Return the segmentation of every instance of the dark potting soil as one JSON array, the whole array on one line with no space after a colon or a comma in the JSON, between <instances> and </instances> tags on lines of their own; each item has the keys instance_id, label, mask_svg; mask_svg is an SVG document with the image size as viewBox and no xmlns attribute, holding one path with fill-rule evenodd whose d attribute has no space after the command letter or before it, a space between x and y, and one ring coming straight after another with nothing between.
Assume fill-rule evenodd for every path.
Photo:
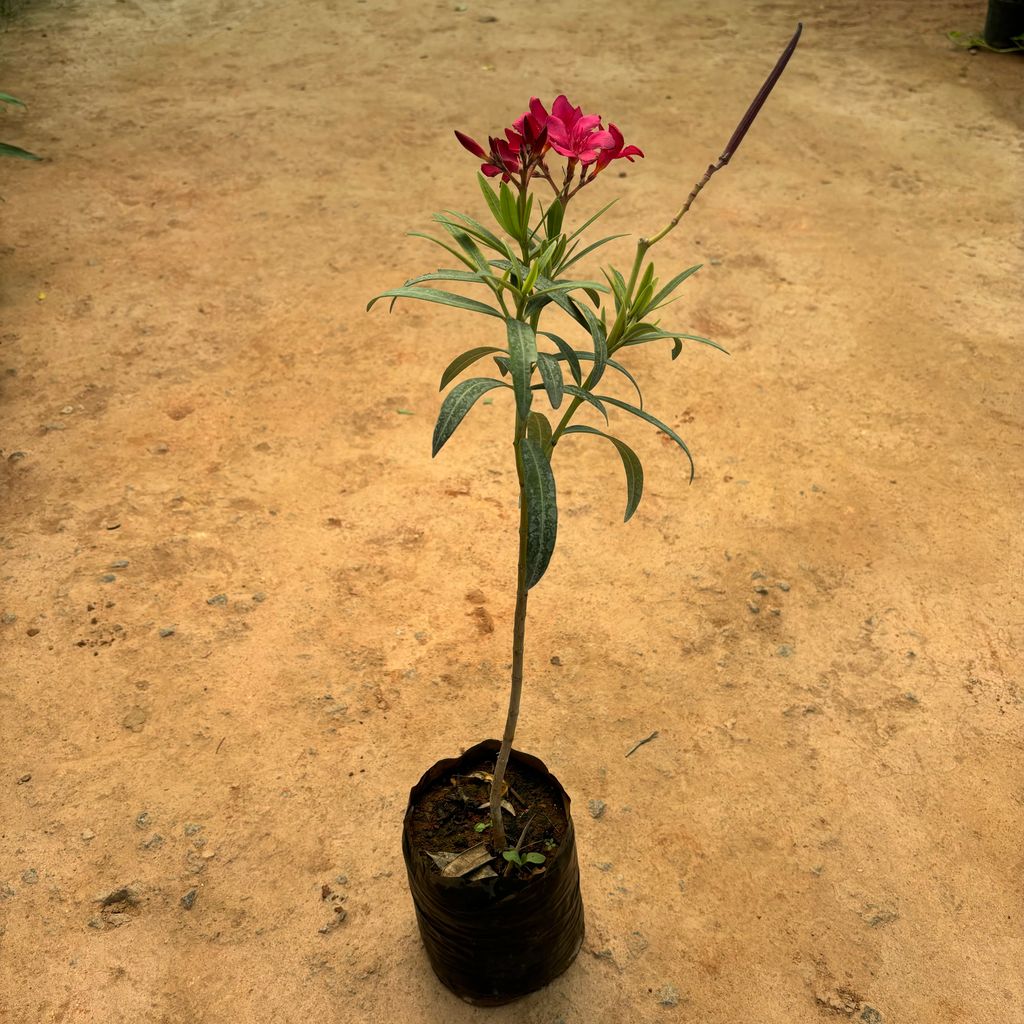
<instances>
[{"instance_id":1,"label":"dark potting soil","mask_svg":"<svg viewBox=\"0 0 1024 1024\"><path fill-rule=\"evenodd\" d=\"M494 758L486 757L466 766L459 777L446 775L438 780L414 805L411 823L413 847L417 855L426 859L428 853L460 853L483 842L490 843L490 809L480 809L480 805L489 802L490 782L466 778L474 771L493 772ZM506 771L507 790L505 798L516 810L515 817L504 811L506 839L510 847L514 847L526 822L530 820L529 831L520 853L537 852L550 859L566 834L568 825L560 796L550 781L513 757ZM477 832L475 826L481 822L487 826L483 832ZM441 869L434 864L434 871L439 874Z\"/></svg>"}]
</instances>

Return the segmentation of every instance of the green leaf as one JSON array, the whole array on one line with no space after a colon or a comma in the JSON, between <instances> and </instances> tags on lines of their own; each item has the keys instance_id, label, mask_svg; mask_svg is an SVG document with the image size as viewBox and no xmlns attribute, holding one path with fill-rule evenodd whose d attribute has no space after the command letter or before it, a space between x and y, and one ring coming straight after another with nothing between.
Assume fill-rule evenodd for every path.
<instances>
[{"instance_id":1,"label":"green leaf","mask_svg":"<svg viewBox=\"0 0 1024 1024\"><path fill-rule=\"evenodd\" d=\"M531 384L533 365L537 359L536 337L532 327L516 319L506 319L509 359L519 418L525 422L529 414L532 399Z\"/></svg>"},{"instance_id":2,"label":"green leaf","mask_svg":"<svg viewBox=\"0 0 1024 1024\"><path fill-rule=\"evenodd\" d=\"M404 287L386 291L374 297L366 306L368 312L378 300L388 297L418 299L469 310L504 319L503 315L495 308L477 300L446 291L430 288Z\"/></svg>"},{"instance_id":3,"label":"green leaf","mask_svg":"<svg viewBox=\"0 0 1024 1024\"><path fill-rule=\"evenodd\" d=\"M481 191L496 222L507 232L512 234L509 225L504 222L501 204L497 196L485 177L482 173L478 172L477 177Z\"/></svg>"},{"instance_id":4,"label":"green leaf","mask_svg":"<svg viewBox=\"0 0 1024 1024\"><path fill-rule=\"evenodd\" d=\"M618 201L617 199L610 202L598 211L567 237L569 241L579 236L593 223L612 207Z\"/></svg>"},{"instance_id":5,"label":"green leaf","mask_svg":"<svg viewBox=\"0 0 1024 1024\"><path fill-rule=\"evenodd\" d=\"M549 354L538 352L536 359L538 369L550 402L554 409L559 408L563 395L563 379L558 360Z\"/></svg>"},{"instance_id":6,"label":"green leaf","mask_svg":"<svg viewBox=\"0 0 1024 1024\"><path fill-rule=\"evenodd\" d=\"M435 219L442 223L454 224L453 226L464 231L494 250L507 256L509 252L508 246L492 232L473 218L459 212L447 210L443 212L458 219L459 225L447 220L439 214L435 214Z\"/></svg>"},{"instance_id":7,"label":"green leaf","mask_svg":"<svg viewBox=\"0 0 1024 1024\"><path fill-rule=\"evenodd\" d=\"M527 864L535 864L539 865L544 863L546 859L545 856L537 852L531 851L523 856L522 861Z\"/></svg>"},{"instance_id":8,"label":"green leaf","mask_svg":"<svg viewBox=\"0 0 1024 1024\"><path fill-rule=\"evenodd\" d=\"M557 508L555 482L549 461L542 448L528 436L520 440L520 450L523 468L524 491L528 514L528 527L526 569L526 580L528 589L536 585L544 575L555 547L557 528Z\"/></svg>"},{"instance_id":9,"label":"green leaf","mask_svg":"<svg viewBox=\"0 0 1024 1024\"><path fill-rule=\"evenodd\" d=\"M600 401L609 403L625 410L652 424L678 444L687 456L690 466L690 483L693 479L695 471L694 463L688 448L681 438L667 425L645 411L618 399L601 395Z\"/></svg>"},{"instance_id":10,"label":"green leaf","mask_svg":"<svg viewBox=\"0 0 1024 1024\"><path fill-rule=\"evenodd\" d=\"M468 231L461 226L450 221L438 214L434 214L435 218L452 236L460 247L466 252L475 268L486 273L490 273L490 265L487 259Z\"/></svg>"},{"instance_id":11,"label":"green leaf","mask_svg":"<svg viewBox=\"0 0 1024 1024\"><path fill-rule=\"evenodd\" d=\"M607 411L602 403L602 400L594 396L588 391L572 385L565 384L563 387L565 392L592 405L600 411L607 424L608 420Z\"/></svg>"},{"instance_id":12,"label":"green leaf","mask_svg":"<svg viewBox=\"0 0 1024 1024\"><path fill-rule=\"evenodd\" d=\"M539 259L533 262L530 268L526 278L522 286L522 293L529 294L534 287L541 270L541 263Z\"/></svg>"},{"instance_id":13,"label":"green leaf","mask_svg":"<svg viewBox=\"0 0 1024 1024\"><path fill-rule=\"evenodd\" d=\"M18 106L24 109L25 105L22 101L6 93L0 92L0 102Z\"/></svg>"},{"instance_id":14,"label":"green leaf","mask_svg":"<svg viewBox=\"0 0 1024 1024\"><path fill-rule=\"evenodd\" d=\"M430 241L444 249L465 265L474 270L477 269L475 263L471 260L463 253L452 247L443 241L431 235L421 232L408 232L407 236L422 238Z\"/></svg>"},{"instance_id":15,"label":"green leaf","mask_svg":"<svg viewBox=\"0 0 1024 1024\"><path fill-rule=\"evenodd\" d=\"M518 866L522 866L522 861L519 852L514 849L507 849L501 852L503 857L507 862L516 864Z\"/></svg>"},{"instance_id":16,"label":"green leaf","mask_svg":"<svg viewBox=\"0 0 1024 1024\"><path fill-rule=\"evenodd\" d=\"M547 417L540 413L531 410L527 422L527 436L536 443L545 451L548 447L552 434L552 429Z\"/></svg>"},{"instance_id":17,"label":"green leaf","mask_svg":"<svg viewBox=\"0 0 1024 1024\"><path fill-rule=\"evenodd\" d=\"M627 503L624 521L628 521L634 513L640 502L643 490L643 470L639 459L631 448L619 439L594 428L583 425L573 425L566 428L565 433L586 433L603 437L610 441L619 452L625 472L627 485Z\"/></svg>"},{"instance_id":18,"label":"green leaf","mask_svg":"<svg viewBox=\"0 0 1024 1024\"><path fill-rule=\"evenodd\" d=\"M573 377L579 386L582 382L582 373L577 354L568 343L558 336L552 333L545 331L541 331L540 333L551 340L559 350L562 356L568 364Z\"/></svg>"},{"instance_id":19,"label":"green leaf","mask_svg":"<svg viewBox=\"0 0 1024 1024\"><path fill-rule=\"evenodd\" d=\"M700 270L703 265L695 265L682 272L671 280L652 298L649 309L655 309L684 281L690 276Z\"/></svg>"},{"instance_id":20,"label":"green leaf","mask_svg":"<svg viewBox=\"0 0 1024 1024\"><path fill-rule=\"evenodd\" d=\"M643 407L643 397L638 382L628 369L617 361L610 359L606 359L606 365L616 370L627 377L637 392L641 410ZM593 361L594 355L590 353L580 351L576 354L580 359Z\"/></svg>"},{"instance_id":21,"label":"green leaf","mask_svg":"<svg viewBox=\"0 0 1024 1024\"><path fill-rule=\"evenodd\" d=\"M613 266L610 270L611 276L610 281L617 300L617 307L626 305L628 299L626 282L622 274L616 269Z\"/></svg>"},{"instance_id":22,"label":"green leaf","mask_svg":"<svg viewBox=\"0 0 1024 1024\"><path fill-rule=\"evenodd\" d=\"M442 268L436 271L407 280L403 286L408 287L427 281L455 281L471 283L485 283L487 276L494 276L489 274L485 276L480 270L462 270Z\"/></svg>"},{"instance_id":23,"label":"green leaf","mask_svg":"<svg viewBox=\"0 0 1024 1024\"><path fill-rule=\"evenodd\" d=\"M608 356L606 327L588 308L583 307L583 312L588 324L588 328L594 345L594 366L589 383L591 391L603 376Z\"/></svg>"},{"instance_id":24,"label":"green leaf","mask_svg":"<svg viewBox=\"0 0 1024 1024\"><path fill-rule=\"evenodd\" d=\"M655 340L669 339L678 340L682 339L693 341L707 345L725 354L730 354L722 346L710 339L700 336L684 333L655 330L629 337L620 347L643 344Z\"/></svg>"},{"instance_id":25,"label":"green leaf","mask_svg":"<svg viewBox=\"0 0 1024 1024\"><path fill-rule=\"evenodd\" d=\"M624 234L615 234L617 235L608 236L590 244L574 255L569 260L559 267L559 271L563 272L579 260L586 256L591 252L613 240L627 236Z\"/></svg>"},{"instance_id":26,"label":"green leaf","mask_svg":"<svg viewBox=\"0 0 1024 1024\"><path fill-rule=\"evenodd\" d=\"M518 222L518 209L516 200L506 182L502 182L499 187L499 203L501 208L503 223L507 224L509 233L518 240L517 226Z\"/></svg>"},{"instance_id":27,"label":"green leaf","mask_svg":"<svg viewBox=\"0 0 1024 1024\"><path fill-rule=\"evenodd\" d=\"M572 298L560 291L555 290L542 298L549 299L557 305L582 327L589 330L588 323L583 314ZM554 285L553 281L543 275L538 277L538 282L542 289L547 289Z\"/></svg>"},{"instance_id":28,"label":"green leaf","mask_svg":"<svg viewBox=\"0 0 1024 1024\"><path fill-rule=\"evenodd\" d=\"M39 162L42 158L28 151L15 146L4 143L0 143L0 155Z\"/></svg>"},{"instance_id":29,"label":"green leaf","mask_svg":"<svg viewBox=\"0 0 1024 1024\"><path fill-rule=\"evenodd\" d=\"M486 355L496 352L504 352L505 350L495 346L485 346L468 350L455 358L444 371L440 383L439 390L443 390L451 381L470 365Z\"/></svg>"},{"instance_id":30,"label":"green leaf","mask_svg":"<svg viewBox=\"0 0 1024 1024\"><path fill-rule=\"evenodd\" d=\"M545 231L548 238L554 238L559 235L562 225L565 207L557 198L552 203L545 216Z\"/></svg>"},{"instance_id":31,"label":"green leaf","mask_svg":"<svg viewBox=\"0 0 1024 1024\"><path fill-rule=\"evenodd\" d=\"M641 317L647 309L655 290L656 282L654 278L654 262L648 264L637 289L629 311L632 317Z\"/></svg>"},{"instance_id":32,"label":"green leaf","mask_svg":"<svg viewBox=\"0 0 1024 1024\"><path fill-rule=\"evenodd\" d=\"M608 293L609 289L599 282L587 281L561 280L559 281L552 281L548 284L540 287L535 294L539 296L553 294L557 292L567 292L578 289L582 290Z\"/></svg>"},{"instance_id":33,"label":"green leaf","mask_svg":"<svg viewBox=\"0 0 1024 1024\"><path fill-rule=\"evenodd\" d=\"M464 418L472 406L482 395L495 388L510 386L500 381L488 378L474 378L456 385L446 397L442 404L433 434L432 456L436 456L440 450Z\"/></svg>"}]
</instances>

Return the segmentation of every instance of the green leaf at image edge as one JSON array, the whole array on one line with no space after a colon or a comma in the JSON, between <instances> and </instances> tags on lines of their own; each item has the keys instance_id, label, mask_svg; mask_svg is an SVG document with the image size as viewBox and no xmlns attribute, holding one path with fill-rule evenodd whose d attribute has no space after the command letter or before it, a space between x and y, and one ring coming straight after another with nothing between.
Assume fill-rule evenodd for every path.
<instances>
[{"instance_id":1,"label":"green leaf at image edge","mask_svg":"<svg viewBox=\"0 0 1024 1024\"><path fill-rule=\"evenodd\" d=\"M486 355L506 350L496 346L484 346L468 350L455 358L448 366L442 375L439 390L443 390L448 384L466 368Z\"/></svg>"},{"instance_id":2,"label":"green leaf at image edge","mask_svg":"<svg viewBox=\"0 0 1024 1024\"><path fill-rule=\"evenodd\" d=\"M694 480L695 470L694 462L687 446L675 431L664 423L643 410L621 400L608 396L596 396L602 402L607 402L617 407L621 408L650 423L673 440L684 452L688 459L690 467L690 483Z\"/></svg>"},{"instance_id":3,"label":"green leaf at image edge","mask_svg":"<svg viewBox=\"0 0 1024 1024\"><path fill-rule=\"evenodd\" d=\"M0 143L0 155L33 161L42 161L41 157L28 151L9 144Z\"/></svg>"},{"instance_id":4,"label":"green leaf at image edge","mask_svg":"<svg viewBox=\"0 0 1024 1024\"><path fill-rule=\"evenodd\" d=\"M441 407L433 434L432 455L436 456L440 450L464 418L475 402L484 394L495 388L510 386L500 381L488 378L474 378L456 385L446 397Z\"/></svg>"},{"instance_id":5,"label":"green leaf at image edge","mask_svg":"<svg viewBox=\"0 0 1024 1024\"><path fill-rule=\"evenodd\" d=\"M438 289L414 287L403 287L389 290L381 293L370 300L366 307L368 312L376 302L383 298L388 297L417 299L469 310L504 319L503 315L496 309L480 301L453 293Z\"/></svg>"},{"instance_id":6,"label":"green leaf at image edge","mask_svg":"<svg viewBox=\"0 0 1024 1024\"><path fill-rule=\"evenodd\" d=\"M527 435L519 441L523 470L524 494L527 504L528 530L526 566L526 584L528 590L538 583L546 571L555 546L557 530L557 507L555 482L550 464L541 447Z\"/></svg>"},{"instance_id":7,"label":"green leaf at image edge","mask_svg":"<svg viewBox=\"0 0 1024 1024\"><path fill-rule=\"evenodd\" d=\"M627 504L624 519L627 523L638 507L643 493L643 469L639 459L633 450L618 438L586 425L573 425L566 428L564 433L584 433L604 437L614 445L618 451L622 461L625 472L627 485Z\"/></svg>"}]
</instances>

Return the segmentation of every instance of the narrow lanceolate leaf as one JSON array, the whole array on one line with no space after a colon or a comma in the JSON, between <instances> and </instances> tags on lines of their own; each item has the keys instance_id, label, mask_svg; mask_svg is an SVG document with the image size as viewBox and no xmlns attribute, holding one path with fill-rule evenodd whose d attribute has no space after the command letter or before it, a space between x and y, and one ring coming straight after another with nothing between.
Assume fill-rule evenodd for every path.
<instances>
[{"instance_id":1,"label":"narrow lanceolate leaf","mask_svg":"<svg viewBox=\"0 0 1024 1024\"><path fill-rule=\"evenodd\" d=\"M634 335L627 340L624 345L636 345L656 340L665 339L677 340L682 339L694 341L712 347L726 354L730 354L721 345L708 338L685 333L654 330Z\"/></svg>"},{"instance_id":2,"label":"narrow lanceolate leaf","mask_svg":"<svg viewBox=\"0 0 1024 1024\"><path fill-rule=\"evenodd\" d=\"M518 211L516 201L506 182L502 182L499 187L499 202L502 214L502 223L506 225L511 236L518 238Z\"/></svg>"},{"instance_id":3,"label":"narrow lanceolate leaf","mask_svg":"<svg viewBox=\"0 0 1024 1024\"><path fill-rule=\"evenodd\" d=\"M546 331L539 332L551 340L559 350L561 356L568 364L573 377L577 385L582 384L582 374L577 352L563 339L556 335Z\"/></svg>"},{"instance_id":4,"label":"narrow lanceolate leaf","mask_svg":"<svg viewBox=\"0 0 1024 1024\"><path fill-rule=\"evenodd\" d=\"M458 245L469 257L475 267L480 270L489 273L489 262L466 228L445 218L439 214L434 214L435 218L455 240Z\"/></svg>"},{"instance_id":5,"label":"narrow lanceolate leaf","mask_svg":"<svg viewBox=\"0 0 1024 1024\"><path fill-rule=\"evenodd\" d=\"M519 417L525 422L529 414L532 397L531 384L533 365L537 359L536 337L532 328L527 324L515 319L506 320L509 358Z\"/></svg>"},{"instance_id":6,"label":"narrow lanceolate leaf","mask_svg":"<svg viewBox=\"0 0 1024 1024\"><path fill-rule=\"evenodd\" d=\"M605 286L597 282L580 280L561 280L551 282L546 286L542 286L537 290L536 295L545 295L557 292L568 292L576 289L606 293L610 290Z\"/></svg>"},{"instance_id":7,"label":"narrow lanceolate leaf","mask_svg":"<svg viewBox=\"0 0 1024 1024\"><path fill-rule=\"evenodd\" d=\"M472 270L440 269L405 281L403 287L410 287L417 284L433 281L454 281L468 283L485 283L486 278L494 275L484 275L481 271Z\"/></svg>"},{"instance_id":8,"label":"narrow lanceolate leaf","mask_svg":"<svg viewBox=\"0 0 1024 1024\"><path fill-rule=\"evenodd\" d=\"M690 276L700 270L703 265L696 265L687 269L669 281L652 299L648 309L655 309L684 281Z\"/></svg>"},{"instance_id":9,"label":"narrow lanceolate leaf","mask_svg":"<svg viewBox=\"0 0 1024 1024\"><path fill-rule=\"evenodd\" d=\"M415 287L404 287L386 291L374 297L367 305L367 311L380 299L388 297L417 299L460 308L504 319L503 314L493 307L477 300L453 293L438 289Z\"/></svg>"},{"instance_id":10,"label":"narrow lanceolate leaf","mask_svg":"<svg viewBox=\"0 0 1024 1024\"><path fill-rule=\"evenodd\" d=\"M0 155L29 160L34 161L40 161L42 158L28 151L12 145L4 143L0 143Z\"/></svg>"},{"instance_id":11,"label":"narrow lanceolate leaf","mask_svg":"<svg viewBox=\"0 0 1024 1024\"><path fill-rule=\"evenodd\" d=\"M549 400L554 409L559 408L563 395L563 379L558 360L553 356L547 353L537 353L537 366Z\"/></svg>"},{"instance_id":12,"label":"narrow lanceolate leaf","mask_svg":"<svg viewBox=\"0 0 1024 1024\"><path fill-rule=\"evenodd\" d=\"M436 456L440 450L464 418L475 402L484 394L496 388L510 386L500 381L488 378L474 378L456 385L444 400L434 429L432 455Z\"/></svg>"},{"instance_id":13,"label":"narrow lanceolate leaf","mask_svg":"<svg viewBox=\"0 0 1024 1024\"><path fill-rule=\"evenodd\" d=\"M476 269L474 263L464 253L460 252L445 242L431 235L421 232L407 232L407 236L426 239L443 248L461 262L472 269Z\"/></svg>"},{"instance_id":14,"label":"narrow lanceolate leaf","mask_svg":"<svg viewBox=\"0 0 1024 1024\"><path fill-rule=\"evenodd\" d=\"M602 400L593 395L588 391L572 385L563 385L565 392L575 397L592 405L600 411L607 424L608 420L607 411L602 403Z\"/></svg>"},{"instance_id":15,"label":"narrow lanceolate leaf","mask_svg":"<svg viewBox=\"0 0 1024 1024\"><path fill-rule=\"evenodd\" d=\"M593 223L611 208L618 200L617 199L610 202L599 210L579 227L567 237L570 241L580 235Z\"/></svg>"},{"instance_id":16,"label":"narrow lanceolate leaf","mask_svg":"<svg viewBox=\"0 0 1024 1024\"><path fill-rule=\"evenodd\" d=\"M552 434L552 429L547 417L540 413L531 410L527 423L527 437L537 443L544 451L548 447Z\"/></svg>"},{"instance_id":17,"label":"narrow lanceolate leaf","mask_svg":"<svg viewBox=\"0 0 1024 1024\"><path fill-rule=\"evenodd\" d=\"M599 396L599 401L608 403L625 410L652 424L678 444L687 456L690 466L690 482L694 477L695 467L690 451L681 438L667 425L645 411L618 399L607 396Z\"/></svg>"},{"instance_id":18,"label":"narrow lanceolate leaf","mask_svg":"<svg viewBox=\"0 0 1024 1024\"><path fill-rule=\"evenodd\" d=\"M468 350L455 358L444 371L440 383L439 390L443 390L451 381L470 365L486 355L497 352L505 351L497 346L485 346Z\"/></svg>"},{"instance_id":19,"label":"narrow lanceolate leaf","mask_svg":"<svg viewBox=\"0 0 1024 1024\"><path fill-rule=\"evenodd\" d=\"M627 502L624 521L628 521L634 513L640 502L643 490L643 470L639 459L631 448L619 439L594 428L583 425L574 425L566 428L565 433L585 433L604 437L614 445L620 454L625 472L627 485Z\"/></svg>"},{"instance_id":20,"label":"narrow lanceolate leaf","mask_svg":"<svg viewBox=\"0 0 1024 1024\"><path fill-rule=\"evenodd\" d=\"M553 291L543 296L541 301L549 299L557 305L585 329L589 329L585 317L571 297L560 291ZM538 283L542 289L548 289L555 285L553 281L541 274L538 278Z\"/></svg>"},{"instance_id":21,"label":"narrow lanceolate leaf","mask_svg":"<svg viewBox=\"0 0 1024 1024\"><path fill-rule=\"evenodd\" d=\"M575 263L596 249L611 241L625 236L625 234L615 234L617 235L608 236L590 244L575 254L563 264L558 269L563 272Z\"/></svg>"},{"instance_id":22,"label":"narrow lanceolate leaf","mask_svg":"<svg viewBox=\"0 0 1024 1024\"><path fill-rule=\"evenodd\" d=\"M624 366L615 360L608 359L605 364L622 374L631 382L638 394L639 408L643 409L643 397L638 382L629 370ZM593 360L594 356L590 353L580 351L576 353L580 359L587 360Z\"/></svg>"},{"instance_id":23,"label":"narrow lanceolate leaf","mask_svg":"<svg viewBox=\"0 0 1024 1024\"><path fill-rule=\"evenodd\" d=\"M509 225L504 222L500 201L483 174L478 172L477 177L481 191L496 222L506 231L511 233Z\"/></svg>"},{"instance_id":24,"label":"narrow lanceolate leaf","mask_svg":"<svg viewBox=\"0 0 1024 1024\"><path fill-rule=\"evenodd\" d=\"M589 386L592 390L603 376L608 357L607 334L604 324L587 308L583 306L583 312L586 319L594 346L594 366L590 378Z\"/></svg>"},{"instance_id":25,"label":"narrow lanceolate leaf","mask_svg":"<svg viewBox=\"0 0 1024 1024\"><path fill-rule=\"evenodd\" d=\"M508 246L483 225L470 216L454 211L444 211L449 215L458 219L461 223L462 229L484 244L496 251L503 254L508 254ZM435 215L435 219L437 219L442 223L446 223L441 215Z\"/></svg>"},{"instance_id":26,"label":"narrow lanceolate leaf","mask_svg":"<svg viewBox=\"0 0 1024 1024\"><path fill-rule=\"evenodd\" d=\"M557 527L557 510L555 482L549 461L540 445L528 436L519 441L523 468L524 489L528 515L528 534L526 563L527 589L532 588L543 576L547 568L555 546Z\"/></svg>"},{"instance_id":27,"label":"narrow lanceolate leaf","mask_svg":"<svg viewBox=\"0 0 1024 1024\"><path fill-rule=\"evenodd\" d=\"M627 286L622 274L613 267L604 273L606 278L611 286L615 300L615 307L617 311L627 304Z\"/></svg>"},{"instance_id":28,"label":"narrow lanceolate leaf","mask_svg":"<svg viewBox=\"0 0 1024 1024\"><path fill-rule=\"evenodd\" d=\"M554 238L560 235L565 206L556 198L547 212L544 218L546 236L549 238Z\"/></svg>"}]
</instances>

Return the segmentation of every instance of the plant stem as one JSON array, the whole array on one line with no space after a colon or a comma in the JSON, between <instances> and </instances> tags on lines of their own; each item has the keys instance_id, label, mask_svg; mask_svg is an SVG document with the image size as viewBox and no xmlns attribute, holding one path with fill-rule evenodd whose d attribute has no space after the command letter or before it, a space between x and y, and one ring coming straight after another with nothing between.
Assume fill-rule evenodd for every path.
<instances>
[{"instance_id":1,"label":"plant stem","mask_svg":"<svg viewBox=\"0 0 1024 1024\"><path fill-rule=\"evenodd\" d=\"M511 688L506 722L502 742L493 775L490 798L492 837L495 852L500 853L507 848L507 844L502 814L503 783L517 726L522 691L525 633L528 594L526 568L528 536L528 508L525 491L523 466L520 444L526 425L517 421L516 459L519 482L520 517L520 535L516 603L514 616Z\"/></svg>"}]
</instances>

